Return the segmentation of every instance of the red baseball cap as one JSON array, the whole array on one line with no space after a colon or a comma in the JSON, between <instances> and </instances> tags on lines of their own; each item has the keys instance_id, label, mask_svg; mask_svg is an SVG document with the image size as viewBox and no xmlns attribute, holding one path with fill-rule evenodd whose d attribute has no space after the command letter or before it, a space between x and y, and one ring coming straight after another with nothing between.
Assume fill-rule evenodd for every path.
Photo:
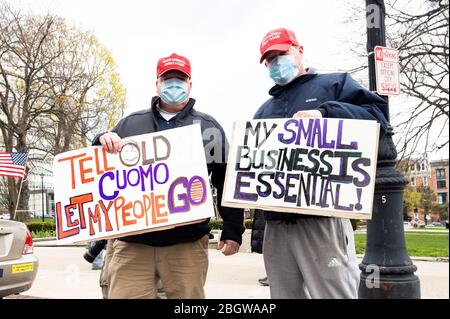
<instances>
[{"instance_id":1,"label":"red baseball cap","mask_svg":"<svg viewBox=\"0 0 450 319\"><path fill-rule=\"evenodd\" d=\"M294 33L286 28L279 28L271 31L266 34L262 41L260 45L260 50L261 54L260 63L264 61L266 54L271 51L287 51L292 44L298 46L299 44Z\"/></svg>"},{"instance_id":2,"label":"red baseball cap","mask_svg":"<svg viewBox=\"0 0 450 319\"><path fill-rule=\"evenodd\" d=\"M188 59L182 56L181 56L174 53L168 57L164 57L160 59L159 60L157 66L157 76L158 78L165 73L172 70L177 70L185 74L190 78L191 76L191 67L190 63Z\"/></svg>"}]
</instances>

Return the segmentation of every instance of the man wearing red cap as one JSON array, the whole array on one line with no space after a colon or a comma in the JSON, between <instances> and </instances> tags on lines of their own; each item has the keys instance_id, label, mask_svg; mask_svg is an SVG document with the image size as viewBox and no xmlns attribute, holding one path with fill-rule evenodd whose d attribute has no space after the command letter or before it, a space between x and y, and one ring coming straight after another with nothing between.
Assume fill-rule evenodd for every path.
<instances>
[{"instance_id":1,"label":"man wearing red cap","mask_svg":"<svg viewBox=\"0 0 450 319\"><path fill-rule=\"evenodd\" d=\"M263 250L265 264L272 298L357 298L359 279L359 273L355 252L353 229L349 220L341 218L316 217L307 215L271 212L265 211L266 225ZM254 119L274 118L315 117L344 118L374 120L380 122L382 134L386 131L388 111L386 101L379 96L363 88L348 73L317 74L303 64L304 48L299 43L294 33L287 29L281 28L270 31L263 39L260 46L261 57L259 63L264 63L268 70L268 74L275 83L269 92L271 98L263 104L255 114Z\"/></svg>"},{"instance_id":2,"label":"man wearing red cap","mask_svg":"<svg viewBox=\"0 0 450 319\"><path fill-rule=\"evenodd\" d=\"M182 226L171 229L120 238L114 242L114 252L108 268L109 280L108 298L157 298L157 277L161 280L167 298L204 298L204 287L208 266L208 245L210 228L208 220L201 223ZM156 88L158 95L153 97L150 109L134 113L121 120L113 130L94 139L93 145L102 145L111 153L120 152L122 145L121 138L148 133L199 123L202 130L208 169L211 176L211 181L218 193L217 204L224 223L220 241L218 247L227 256L235 254L239 249L244 231L243 220L243 210L221 206L221 199L226 168L227 150L227 143L224 131L218 122L210 116L194 109L195 100L189 97L192 87L191 76L191 66L189 60L173 53L171 56L162 58L158 61Z\"/></svg>"}]
</instances>

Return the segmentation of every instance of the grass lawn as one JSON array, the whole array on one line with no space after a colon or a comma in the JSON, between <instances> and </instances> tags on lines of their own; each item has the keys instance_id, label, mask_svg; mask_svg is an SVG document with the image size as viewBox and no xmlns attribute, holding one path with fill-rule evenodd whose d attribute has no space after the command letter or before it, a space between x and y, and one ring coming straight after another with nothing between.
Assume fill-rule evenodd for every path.
<instances>
[{"instance_id":1,"label":"grass lawn","mask_svg":"<svg viewBox=\"0 0 450 319\"><path fill-rule=\"evenodd\" d=\"M46 231L33 231L32 233L32 237L33 239L38 238L43 238L56 237L56 231L50 230Z\"/></svg>"},{"instance_id":2,"label":"grass lawn","mask_svg":"<svg viewBox=\"0 0 450 319\"><path fill-rule=\"evenodd\" d=\"M410 256L431 257L449 257L449 233L442 233L427 231L425 232L405 232L405 237L408 253ZM357 254L364 254L366 243L366 234L362 233L355 234L355 242Z\"/></svg>"}]
</instances>

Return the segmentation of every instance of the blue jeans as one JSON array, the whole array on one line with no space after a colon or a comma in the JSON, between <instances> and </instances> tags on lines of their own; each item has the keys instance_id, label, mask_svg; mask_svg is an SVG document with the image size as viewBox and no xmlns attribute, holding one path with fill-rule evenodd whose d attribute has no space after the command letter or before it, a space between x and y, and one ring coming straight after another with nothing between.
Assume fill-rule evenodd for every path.
<instances>
[{"instance_id":1,"label":"blue jeans","mask_svg":"<svg viewBox=\"0 0 450 319\"><path fill-rule=\"evenodd\" d=\"M103 266L103 249L97 256L93 262L92 265L92 269L101 269Z\"/></svg>"}]
</instances>

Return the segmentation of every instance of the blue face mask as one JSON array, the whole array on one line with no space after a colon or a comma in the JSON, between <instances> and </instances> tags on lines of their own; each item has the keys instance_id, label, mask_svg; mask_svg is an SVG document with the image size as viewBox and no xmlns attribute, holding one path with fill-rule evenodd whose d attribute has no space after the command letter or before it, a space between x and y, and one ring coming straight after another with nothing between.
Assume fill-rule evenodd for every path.
<instances>
[{"instance_id":1,"label":"blue face mask","mask_svg":"<svg viewBox=\"0 0 450 319\"><path fill-rule=\"evenodd\" d=\"M299 71L297 66L295 62L295 57L292 55L281 55L276 57L270 62L268 66L269 74L272 79L275 83L280 85L284 85L289 83L295 78Z\"/></svg>"},{"instance_id":2,"label":"blue face mask","mask_svg":"<svg viewBox=\"0 0 450 319\"><path fill-rule=\"evenodd\" d=\"M179 105L186 101L189 95L188 84L184 81L177 78L169 78L171 79L164 80L161 85L160 97L166 104L173 105Z\"/></svg>"}]
</instances>

